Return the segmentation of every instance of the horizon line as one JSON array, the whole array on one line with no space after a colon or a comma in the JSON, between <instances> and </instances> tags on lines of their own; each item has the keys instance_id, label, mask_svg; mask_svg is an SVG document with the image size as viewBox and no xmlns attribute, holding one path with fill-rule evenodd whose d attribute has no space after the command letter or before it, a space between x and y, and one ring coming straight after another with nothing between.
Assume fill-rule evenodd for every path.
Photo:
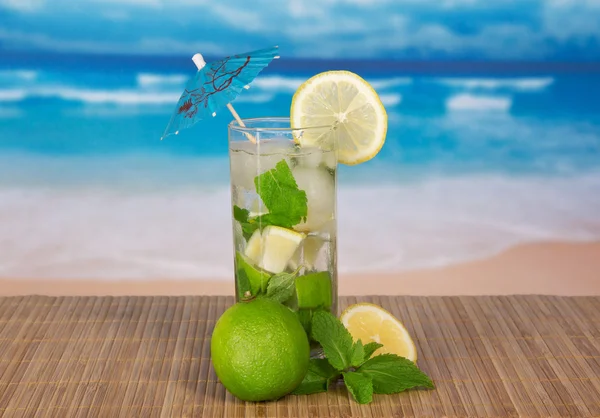
<instances>
[{"instance_id":1,"label":"horizon line","mask_svg":"<svg viewBox=\"0 0 600 418\"><path fill-rule=\"evenodd\" d=\"M268 66L264 71L275 72L278 67L289 71L290 67L299 70L332 69L324 66L336 62L344 63L349 69L356 68L373 72L406 71L441 73L449 73L458 72L463 73L487 71L505 73L509 72L544 73L552 72L581 73L600 73L600 60L485 60L475 58L467 59L446 58L424 59L374 58L369 59L351 58L287 57ZM188 55L99 53L50 51L8 51L0 49L0 66L7 64L40 66L40 62L47 58L44 66L57 66L62 67L74 64L85 67L86 61L93 61L95 69L112 68L117 64L131 66L152 62L153 67L176 69L188 67L193 70L191 58L192 54ZM206 54L207 61L224 58Z\"/></svg>"}]
</instances>

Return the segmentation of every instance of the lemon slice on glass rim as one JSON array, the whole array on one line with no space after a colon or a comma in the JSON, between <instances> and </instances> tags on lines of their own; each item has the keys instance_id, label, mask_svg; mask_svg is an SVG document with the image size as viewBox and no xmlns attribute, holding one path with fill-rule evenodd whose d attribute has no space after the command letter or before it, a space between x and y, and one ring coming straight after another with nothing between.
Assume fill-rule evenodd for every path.
<instances>
[{"instance_id":1,"label":"lemon slice on glass rim","mask_svg":"<svg viewBox=\"0 0 600 418\"><path fill-rule=\"evenodd\" d=\"M307 129L295 139L303 147L321 147L327 143L336 143L338 161L343 164L354 165L370 160L379 152L385 141L387 130L387 113L379 97L371 85L359 76L349 71L328 71L316 75L301 85L293 96L290 112L291 125L293 129L328 126L332 128Z\"/></svg>"}]
</instances>

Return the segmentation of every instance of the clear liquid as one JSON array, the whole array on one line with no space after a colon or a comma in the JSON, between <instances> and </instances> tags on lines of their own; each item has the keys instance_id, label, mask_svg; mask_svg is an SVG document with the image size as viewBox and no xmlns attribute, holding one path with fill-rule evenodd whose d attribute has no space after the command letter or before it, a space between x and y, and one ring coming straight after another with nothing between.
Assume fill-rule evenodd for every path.
<instances>
[{"instance_id":1,"label":"clear liquid","mask_svg":"<svg viewBox=\"0 0 600 418\"><path fill-rule=\"evenodd\" d=\"M265 255L270 249L264 248L254 253L248 250L248 243L251 238L244 237L240 223L234 219L234 246L236 253L236 296L240 299L240 285L243 275L256 274L252 269L270 276L280 273L295 273L293 293L284 303L297 312L301 321L309 333L310 317L315 310L328 310L337 315L336 186L336 156L334 151L327 151L316 148L297 148L291 141L283 139L269 141L256 145L241 141L233 143L230 149L231 170L232 204L248 211L254 217L269 213L256 190L254 179L259 175L273 168L282 161L286 161L299 188L307 194L307 219L289 229L303 234L302 240L291 256L277 259L278 263L266 263ZM275 271L264 269L268 264L271 268L276 265ZM252 266L247 268L246 262Z\"/></svg>"}]
</instances>

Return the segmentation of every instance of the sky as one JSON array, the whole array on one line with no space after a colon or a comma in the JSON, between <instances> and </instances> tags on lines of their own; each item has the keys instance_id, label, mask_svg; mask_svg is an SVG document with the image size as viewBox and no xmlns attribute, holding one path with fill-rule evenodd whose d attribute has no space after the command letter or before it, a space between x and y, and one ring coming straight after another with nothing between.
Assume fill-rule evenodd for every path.
<instances>
[{"instance_id":1,"label":"sky","mask_svg":"<svg viewBox=\"0 0 600 418\"><path fill-rule=\"evenodd\" d=\"M0 0L0 51L53 51L73 53L168 55L188 55L199 50L207 55L228 55L278 44L288 57L420 60L488 60L600 61L600 0L252 0Z\"/></svg>"}]
</instances>

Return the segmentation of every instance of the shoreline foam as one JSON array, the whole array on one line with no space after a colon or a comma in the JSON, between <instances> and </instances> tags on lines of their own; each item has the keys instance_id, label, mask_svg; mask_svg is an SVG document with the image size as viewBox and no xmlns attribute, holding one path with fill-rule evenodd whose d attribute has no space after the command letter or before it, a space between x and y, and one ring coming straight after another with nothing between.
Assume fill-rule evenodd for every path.
<instances>
[{"instance_id":1,"label":"shoreline foam","mask_svg":"<svg viewBox=\"0 0 600 418\"><path fill-rule=\"evenodd\" d=\"M73 278L146 280L157 277L174 279L231 277L233 257L231 239L230 195L228 186L199 186L195 189L191 187L145 191L114 190L99 188L0 188L0 277ZM340 273L345 274L407 271L445 266L492 256L518 244L553 241L588 242L600 240L600 176L582 176L575 178L515 178L479 175L466 177L430 179L412 183L376 187L341 185L338 198L338 244Z\"/></svg>"}]
</instances>

